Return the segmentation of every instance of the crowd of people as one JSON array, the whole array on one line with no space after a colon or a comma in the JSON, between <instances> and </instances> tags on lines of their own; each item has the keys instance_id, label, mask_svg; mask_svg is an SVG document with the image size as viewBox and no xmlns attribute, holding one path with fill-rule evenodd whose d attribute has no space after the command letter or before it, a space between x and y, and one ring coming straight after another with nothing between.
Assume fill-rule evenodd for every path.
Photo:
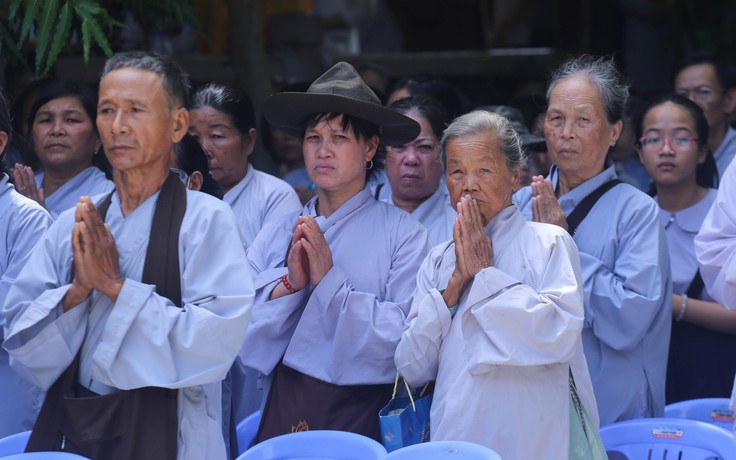
<instances>
[{"instance_id":1,"label":"crowd of people","mask_svg":"<svg viewBox=\"0 0 736 460\"><path fill-rule=\"evenodd\" d=\"M95 459L234 459L239 449L232 427L250 413L262 411L255 443L295 431L329 429L350 431L380 440L378 413L390 400L397 373L413 388L432 383L431 440L467 440L487 446L509 459L595 458L597 427L629 419L662 416L666 404L687 399L730 396L736 372L736 269L736 196L728 186L735 178L736 131L728 124L736 103L736 85L728 68L712 55L689 56L673 72L672 91L633 109L626 80L610 57L581 56L569 59L550 75L545 110L531 130L518 108L503 106L472 107L451 84L425 76L408 76L392 85L383 102L349 63L338 62L313 82L273 93L259 115L243 90L213 82L193 89L186 74L171 59L136 51L115 54L105 65L97 93L80 82L56 79L37 89L22 133L12 130L10 104L0 96L0 151L20 162L5 165L0 185L0 326L0 436L32 429L27 450L67 450ZM248 161L257 143L259 118L278 164L275 171L257 171ZM574 437L581 427L589 442Z\"/></svg>"}]
</instances>

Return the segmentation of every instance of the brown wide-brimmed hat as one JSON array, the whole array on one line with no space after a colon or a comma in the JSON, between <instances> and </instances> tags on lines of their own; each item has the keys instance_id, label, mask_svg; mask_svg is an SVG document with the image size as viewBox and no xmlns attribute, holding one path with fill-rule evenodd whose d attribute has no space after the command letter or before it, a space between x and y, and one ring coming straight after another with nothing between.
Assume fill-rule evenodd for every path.
<instances>
[{"instance_id":1,"label":"brown wide-brimmed hat","mask_svg":"<svg viewBox=\"0 0 736 460\"><path fill-rule=\"evenodd\" d=\"M373 123L379 127L381 132L381 142L386 145L399 145L407 143L415 139L421 131L419 124L412 119L398 112L383 106L378 98L361 78L353 66L345 62L339 62L314 81L305 92L284 92L274 94L267 99L264 106L264 115L271 125L295 137L302 137L306 118L311 115L321 113L337 113L350 115Z\"/></svg>"}]
</instances>

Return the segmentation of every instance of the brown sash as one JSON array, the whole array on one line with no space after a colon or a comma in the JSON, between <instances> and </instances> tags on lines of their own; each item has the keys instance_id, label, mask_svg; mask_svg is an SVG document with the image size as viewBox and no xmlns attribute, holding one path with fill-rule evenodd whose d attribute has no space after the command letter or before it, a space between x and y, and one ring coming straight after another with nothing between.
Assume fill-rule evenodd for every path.
<instances>
[{"instance_id":1,"label":"brown sash","mask_svg":"<svg viewBox=\"0 0 736 460\"><path fill-rule=\"evenodd\" d=\"M176 460L178 432L177 390L154 387L148 387L102 395L98 395L78 383L79 354L49 390L25 451L64 451L76 453L94 460ZM164 183L156 203L142 279L143 283L155 285L157 293L181 306L181 294L178 249L180 228L186 208L186 190L176 175L171 174ZM103 221L111 200L112 192L98 207Z\"/></svg>"},{"instance_id":2,"label":"brown sash","mask_svg":"<svg viewBox=\"0 0 736 460\"><path fill-rule=\"evenodd\" d=\"M315 430L337 430L353 432L372 438L380 442L380 433L378 413L391 399L393 384L361 385L352 385L342 386L326 382L304 374L284 365L282 360L275 368L273 379L256 438L257 443L276 436L293 432Z\"/></svg>"}]
</instances>

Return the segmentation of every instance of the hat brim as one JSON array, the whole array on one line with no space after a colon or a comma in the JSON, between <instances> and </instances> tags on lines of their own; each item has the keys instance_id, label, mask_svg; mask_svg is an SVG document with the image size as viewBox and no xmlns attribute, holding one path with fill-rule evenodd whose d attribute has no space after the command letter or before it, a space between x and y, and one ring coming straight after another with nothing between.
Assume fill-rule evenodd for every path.
<instances>
[{"instance_id":1,"label":"hat brim","mask_svg":"<svg viewBox=\"0 0 736 460\"><path fill-rule=\"evenodd\" d=\"M330 94L321 94L297 92L284 92L271 95L266 101L264 107L264 115L271 125L295 137L303 136L304 123L307 117L313 114L324 113L338 113L350 115L373 123L381 129L381 142L386 145L400 145L413 141L419 134L421 129L418 123L412 119L398 112L383 106L346 97Z\"/></svg>"}]
</instances>

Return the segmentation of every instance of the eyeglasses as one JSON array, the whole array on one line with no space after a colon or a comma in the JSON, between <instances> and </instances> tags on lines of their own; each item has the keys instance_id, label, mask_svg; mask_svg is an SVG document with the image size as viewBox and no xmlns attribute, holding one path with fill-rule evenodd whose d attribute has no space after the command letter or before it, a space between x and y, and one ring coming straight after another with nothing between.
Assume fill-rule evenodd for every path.
<instances>
[{"instance_id":1,"label":"eyeglasses","mask_svg":"<svg viewBox=\"0 0 736 460\"><path fill-rule=\"evenodd\" d=\"M675 90L675 94L681 96L688 98L694 101L706 101L711 99L716 94L724 94L726 90L720 89L715 89L711 87L707 86L700 86L690 89L684 88Z\"/></svg>"},{"instance_id":2,"label":"eyeglasses","mask_svg":"<svg viewBox=\"0 0 736 460\"><path fill-rule=\"evenodd\" d=\"M187 188L189 188L189 175L184 171L180 169L176 168L170 168L170 171L177 175L178 177L185 186Z\"/></svg>"},{"instance_id":3,"label":"eyeglasses","mask_svg":"<svg viewBox=\"0 0 736 460\"><path fill-rule=\"evenodd\" d=\"M672 150L682 150L691 146L692 144L697 142L697 138L691 136L679 135L671 137L655 136L650 136L642 137L639 141L643 150L652 153L656 153L662 150L665 144L669 145Z\"/></svg>"}]
</instances>

